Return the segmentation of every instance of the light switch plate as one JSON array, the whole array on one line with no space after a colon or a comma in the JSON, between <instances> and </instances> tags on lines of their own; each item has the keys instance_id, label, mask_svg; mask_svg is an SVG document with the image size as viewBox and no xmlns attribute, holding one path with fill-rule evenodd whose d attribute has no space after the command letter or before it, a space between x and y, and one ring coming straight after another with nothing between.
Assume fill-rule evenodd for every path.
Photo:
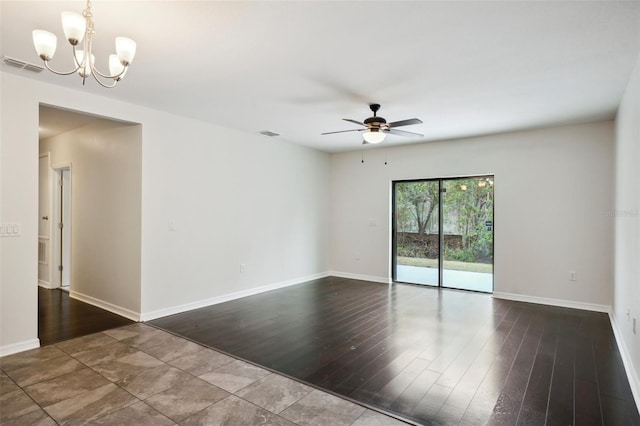
<instances>
[{"instance_id":1,"label":"light switch plate","mask_svg":"<svg viewBox=\"0 0 640 426\"><path fill-rule=\"evenodd\" d=\"M0 224L0 237L16 237L21 235L21 229L20 224L16 223L4 223Z\"/></svg>"}]
</instances>

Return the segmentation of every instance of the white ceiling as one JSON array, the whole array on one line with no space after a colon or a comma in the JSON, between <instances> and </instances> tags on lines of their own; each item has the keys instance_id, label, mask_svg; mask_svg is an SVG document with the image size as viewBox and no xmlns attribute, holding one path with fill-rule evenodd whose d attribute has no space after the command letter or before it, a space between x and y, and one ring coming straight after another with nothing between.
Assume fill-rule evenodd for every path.
<instances>
[{"instance_id":1,"label":"white ceiling","mask_svg":"<svg viewBox=\"0 0 640 426\"><path fill-rule=\"evenodd\" d=\"M77 76L60 77L47 72L34 74L4 66L2 70L254 133L267 130L282 134L277 138L331 152L361 148L361 135L355 132L320 137L321 132L356 128L341 118L361 120L371 115L367 103L382 103L381 115L390 121L419 117L425 124L402 128L425 134L424 138L410 139L389 135L384 144L412 143L603 119L613 118L640 50L640 2L592 1L446 1L412 2L388 1L331 1L319 2L118 1L92 0L97 33L94 44L97 65L104 69L116 35L125 35L138 41L138 53L126 77L116 89L103 89L90 80L84 88ZM63 70L70 68L71 54L60 27L60 11L83 11L83 1L1 1L1 54L39 64L31 42L31 29L42 28L58 34L59 48L51 65Z\"/></svg>"},{"instance_id":2,"label":"white ceiling","mask_svg":"<svg viewBox=\"0 0 640 426\"><path fill-rule=\"evenodd\" d=\"M39 136L40 140L46 139L66 132L75 129L86 126L101 120L99 117L94 116L87 114L82 114L63 109L41 106L39 109Z\"/></svg>"}]
</instances>

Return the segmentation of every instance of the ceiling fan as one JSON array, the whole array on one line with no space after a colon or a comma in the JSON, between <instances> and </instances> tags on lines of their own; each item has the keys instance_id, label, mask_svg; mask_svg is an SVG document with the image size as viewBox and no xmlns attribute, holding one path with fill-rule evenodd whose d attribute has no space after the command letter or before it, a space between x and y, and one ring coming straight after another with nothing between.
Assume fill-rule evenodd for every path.
<instances>
[{"instance_id":1,"label":"ceiling fan","mask_svg":"<svg viewBox=\"0 0 640 426\"><path fill-rule=\"evenodd\" d=\"M363 132L363 144L371 143L375 144L383 141L387 133L408 137L415 136L423 137L422 134L396 129L398 127L424 123L419 119L415 118L397 121L389 123L382 117L377 116L377 112L380 108L380 104L370 104L369 106L374 115L361 122L351 119L343 119L343 120L363 126L365 128L321 133L324 135L348 132Z\"/></svg>"}]
</instances>

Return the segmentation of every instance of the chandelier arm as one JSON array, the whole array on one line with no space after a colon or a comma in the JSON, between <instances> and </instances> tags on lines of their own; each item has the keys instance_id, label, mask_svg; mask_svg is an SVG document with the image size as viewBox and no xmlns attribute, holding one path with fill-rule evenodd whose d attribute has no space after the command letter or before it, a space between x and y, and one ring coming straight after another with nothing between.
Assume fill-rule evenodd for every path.
<instances>
[{"instance_id":1,"label":"chandelier arm","mask_svg":"<svg viewBox=\"0 0 640 426\"><path fill-rule=\"evenodd\" d=\"M114 78L113 80L113 84L112 85L108 85L104 83L100 80L96 74L100 74L95 72L95 68L94 71L92 74L94 78L95 81L103 87L106 88L112 88L116 86L118 82L119 81ZM105 77L108 78L110 77Z\"/></svg>"},{"instance_id":2,"label":"chandelier arm","mask_svg":"<svg viewBox=\"0 0 640 426\"><path fill-rule=\"evenodd\" d=\"M48 63L50 61L46 60L43 60L44 64L47 69L55 74L60 75L70 75L77 72L80 68L81 67L77 67L73 70L68 72L60 72L55 70L50 67Z\"/></svg>"},{"instance_id":3,"label":"chandelier arm","mask_svg":"<svg viewBox=\"0 0 640 426\"><path fill-rule=\"evenodd\" d=\"M113 75L106 75L102 73L93 66L91 66L92 72L104 78L112 79L116 79L122 76L126 71L128 67L129 66L125 66L123 70L119 74Z\"/></svg>"},{"instance_id":4,"label":"chandelier arm","mask_svg":"<svg viewBox=\"0 0 640 426\"><path fill-rule=\"evenodd\" d=\"M82 69L82 65L78 60L76 52L76 46L74 44L72 47L73 59L78 71L81 67ZM84 43L83 41L83 45L85 53L85 58L86 56L86 46L85 48Z\"/></svg>"}]
</instances>

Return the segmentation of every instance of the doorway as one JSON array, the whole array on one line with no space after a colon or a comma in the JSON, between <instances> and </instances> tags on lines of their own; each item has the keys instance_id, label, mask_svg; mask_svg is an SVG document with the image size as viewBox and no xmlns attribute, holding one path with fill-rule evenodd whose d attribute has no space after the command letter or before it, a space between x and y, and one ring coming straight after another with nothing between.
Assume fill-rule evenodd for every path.
<instances>
[{"instance_id":1,"label":"doorway","mask_svg":"<svg viewBox=\"0 0 640 426\"><path fill-rule=\"evenodd\" d=\"M140 124L119 121L46 105L39 105L39 148L41 159L41 220L44 227L49 229L49 250L42 250L43 265L47 261L49 286L41 285L38 292L38 335L42 342L51 343L121 325L125 316L137 321L140 309L141 201L141 156L142 136Z\"/></svg>"},{"instance_id":2,"label":"doorway","mask_svg":"<svg viewBox=\"0 0 640 426\"><path fill-rule=\"evenodd\" d=\"M397 181L392 182L393 213L392 264L392 281L406 283L492 293L493 287L494 175Z\"/></svg>"}]
</instances>

